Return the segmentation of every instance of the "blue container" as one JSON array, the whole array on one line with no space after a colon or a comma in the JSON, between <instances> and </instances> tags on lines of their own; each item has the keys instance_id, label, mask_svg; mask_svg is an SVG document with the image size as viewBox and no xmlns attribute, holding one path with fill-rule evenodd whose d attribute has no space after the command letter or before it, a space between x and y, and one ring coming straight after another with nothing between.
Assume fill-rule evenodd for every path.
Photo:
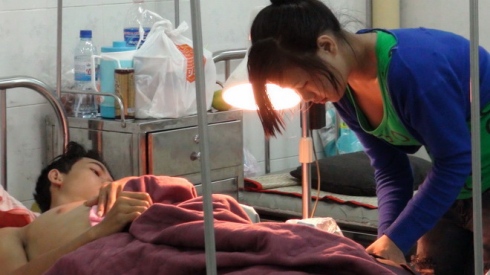
<instances>
[{"instance_id":1,"label":"blue container","mask_svg":"<svg viewBox=\"0 0 490 275\"><path fill-rule=\"evenodd\" d=\"M118 68L133 68L133 58L135 50L135 47L127 47L125 41L114 41L112 47L102 47L101 50L99 70L100 76L100 91L106 93L115 93L114 71ZM114 98L112 97L106 96L100 106L100 114L102 118L115 118L115 111Z\"/></svg>"}]
</instances>

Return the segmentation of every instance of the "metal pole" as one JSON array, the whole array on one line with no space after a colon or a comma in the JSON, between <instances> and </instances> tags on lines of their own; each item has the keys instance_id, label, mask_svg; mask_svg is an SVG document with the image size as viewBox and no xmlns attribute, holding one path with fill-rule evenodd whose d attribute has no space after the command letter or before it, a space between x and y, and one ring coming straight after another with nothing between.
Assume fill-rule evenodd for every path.
<instances>
[{"instance_id":1,"label":"metal pole","mask_svg":"<svg viewBox=\"0 0 490 275\"><path fill-rule=\"evenodd\" d=\"M366 23L365 21L366 28L371 28L372 26L372 0L366 0Z\"/></svg>"},{"instance_id":2,"label":"metal pole","mask_svg":"<svg viewBox=\"0 0 490 275\"><path fill-rule=\"evenodd\" d=\"M478 50L479 46L478 9L478 0L470 0L470 59L471 69L470 67L471 83L471 124L472 158L472 178L473 188L472 192L473 198L473 216L474 268L474 274L483 274L483 264L482 209L481 167L480 134L480 97L479 74L479 55Z\"/></svg>"},{"instance_id":3,"label":"metal pole","mask_svg":"<svg viewBox=\"0 0 490 275\"><path fill-rule=\"evenodd\" d=\"M180 1L178 0L174 0L174 9L175 23L175 27L179 27L178 26L180 22Z\"/></svg>"},{"instance_id":4,"label":"metal pole","mask_svg":"<svg viewBox=\"0 0 490 275\"><path fill-rule=\"evenodd\" d=\"M6 90L0 90L0 128L1 134L0 138L1 138L0 142L1 142L0 146L1 160L1 174L0 183L6 191L7 189L7 152L6 119Z\"/></svg>"},{"instance_id":5,"label":"metal pole","mask_svg":"<svg viewBox=\"0 0 490 275\"><path fill-rule=\"evenodd\" d=\"M269 138L264 138L265 156L265 173L268 174L270 173L270 142Z\"/></svg>"},{"instance_id":6,"label":"metal pole","mask_svg":"<svg viewBox=\"0 0 490 275\"><path fill-rule=\"evenodd\" d=\"M60 99L61 97L61 87L62 79L61 81L62 65L62 18L63 0L58 0L57 13L57 43L56 64L56 94Z\"/></svg>"},{"instance_id":7,"label":"metal pole","mask_svg":"<svg viewBox=\"0 0 490 275\"><path fill-rule=\"evenodd\" d=\"M206 271L208 275L217 274L216 257L213 214L212 197L212 189L210 177L208 129L206 101L204 74L203 53L202 33L200 9L200 0L191 0L191 7L192 31L194 54L194 60L196 75L196 92L198 112L198 127L200 139L200 147L201 179L203 190L204 218L205 234Z\"/></svg>"}]
</instances>

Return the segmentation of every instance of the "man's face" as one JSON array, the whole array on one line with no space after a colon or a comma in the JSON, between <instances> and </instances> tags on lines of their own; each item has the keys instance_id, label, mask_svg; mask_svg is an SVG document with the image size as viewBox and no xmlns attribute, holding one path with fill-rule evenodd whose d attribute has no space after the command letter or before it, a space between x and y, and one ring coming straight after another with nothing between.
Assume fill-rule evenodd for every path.
<instances>
[{"instance_id":1,"label":"man's face","mask_svg":"<svg viewBox=\"0 0 490 275\"><path fill-rule=\"evenodd\" d=\"M99 194L99 190L103 184L113 180L106 167L100 162L90 158L82 158L73 165L71 169L67 174L63 174L62 188L66 195L73 198L75 200L87 200L96 196Z\"/></svg>"}]
</instances>

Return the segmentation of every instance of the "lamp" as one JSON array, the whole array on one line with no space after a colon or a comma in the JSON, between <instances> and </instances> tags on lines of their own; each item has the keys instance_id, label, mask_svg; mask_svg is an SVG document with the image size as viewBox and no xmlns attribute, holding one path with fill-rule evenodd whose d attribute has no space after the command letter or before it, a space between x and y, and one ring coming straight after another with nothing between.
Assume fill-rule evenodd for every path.
<instances>
[{"instance_id":1,"label":"lamp","mask_svg":"<svg viewBox=\"0 0 490 275\"><path fill-rule=\"evenodd\" d=\"M248 51L246 51L242 61L238 65L230 76L226 75L226 81L223 87L223 92L222 96L225 102L237 108L248 110L257 110L252 88L249 82L247 69ZM301 100L299 96L294 90L280 87L274 84L267 84L267 91L273 105L276 110L288 109L298 105ZM248 29L250 29L252 23L256 16L265 6L256 6L251 10ZM231 53L236 52L232 50Z\"/></svg>"},{"instance_id":2,"label":"lamp","mask_svg":"<svg viewBox=\"0 0 490 275\"><path fill-rule=\"evenodd\" d=\"M240 109L251 110L256 110L257 108L254 97L252 87L248 80L247 64L248 55L247 54L230 76L226 81L223 88L223 99L229 104ZM289 88L283 88L274 84L267 84L267 91L273 105L276 110L288 109L298 105L301 99L299 95L293 90Z\"/></svg>"},{"instance_id":3,"label":"lamp","mask_svg":"<svg viewBox=\"0 0 490 275\"><path fill-rule=\"evenodd\" d=\"M302 136L299 143L299 161L302 165L302 218L305 219L309 218L311 199L310 191L311 187L310 182L311 176L310 163L314 162L313 144L309 131L311 124L309 120L309 110L311 106L310 103L302 102L301 110L302 114L301 118ZM223 99L229 104L240 109L251 110L258 110L256 105L252 87L248 80L248 73L246 69L247 55L245 57L233 72L227 79L223 88ZM301 98L293 89L287 88L283 88L274 84L267 84L267 92L275 110L281 110L291 108L297 105L301 102ZM268 141L266 141L266 151L268 148Z\"/></svg>"}]
</instances>

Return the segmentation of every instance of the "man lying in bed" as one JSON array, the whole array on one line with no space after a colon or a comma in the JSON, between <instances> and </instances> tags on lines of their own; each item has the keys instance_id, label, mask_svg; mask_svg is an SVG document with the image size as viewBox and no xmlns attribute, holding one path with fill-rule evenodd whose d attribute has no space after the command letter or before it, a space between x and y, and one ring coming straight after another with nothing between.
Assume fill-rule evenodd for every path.
<instances>
[{"instance_id":1,"label":"man lying in bed","mask_svg":"<svg viewBox=\"0 0 490 275\"><path fill-rule=\"evenodd\" d=\"M91 151L87 151L77 143L70 142L67 149L66 153L57 158L41 172L37 182L35 198L43 214L31 223L21 228L6 228L0 229L0 274L42 274L47 270L62 256L92 241L122 230L126 225L144 212L152 203L151 199L147 193L137 192L123 192L121 183L113 182L109 171L96 153ZM106 215L103 221L92 227L89 221L90 206L99 204L100 215Z\"/></svg>"}]
</instances>

